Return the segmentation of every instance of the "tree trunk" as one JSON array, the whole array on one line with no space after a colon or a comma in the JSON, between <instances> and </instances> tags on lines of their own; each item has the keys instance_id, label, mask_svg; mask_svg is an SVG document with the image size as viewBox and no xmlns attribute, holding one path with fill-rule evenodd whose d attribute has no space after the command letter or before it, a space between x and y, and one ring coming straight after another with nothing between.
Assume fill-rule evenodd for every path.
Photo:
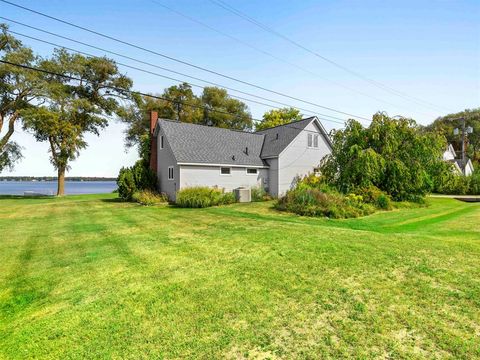
<instances>
[{"instance_id":1,"label":"tree trunk","mask_svg":"<svg viewBox=\"0 0 480 360\"><path fill-rule=\"evenodd\" d=\"M63 167L64 168L60 167L62 168L58 168L58 179L57 196L62 196L64 195L65 185L65 168Z\"/></svg>"}]
</instances>

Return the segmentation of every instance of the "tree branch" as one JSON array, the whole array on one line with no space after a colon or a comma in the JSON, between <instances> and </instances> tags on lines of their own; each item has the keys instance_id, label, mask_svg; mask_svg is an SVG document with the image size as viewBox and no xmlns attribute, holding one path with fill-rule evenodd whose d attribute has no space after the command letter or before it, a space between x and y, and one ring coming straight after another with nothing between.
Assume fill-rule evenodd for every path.
<instances>
[{"instance_id":1,"label":"tree branch","mask_svg":"<svg viewBox=\"0 0 480 360\"><path fill-rule=\"evenodd\" d=\"M14 132L15 121L17 120L19 115L18 112L16 112L10 117L9 121L9 125L7 133L4 135L0 141L0 150L4 150L3 149Z\"/></svg>"}]
</instances>

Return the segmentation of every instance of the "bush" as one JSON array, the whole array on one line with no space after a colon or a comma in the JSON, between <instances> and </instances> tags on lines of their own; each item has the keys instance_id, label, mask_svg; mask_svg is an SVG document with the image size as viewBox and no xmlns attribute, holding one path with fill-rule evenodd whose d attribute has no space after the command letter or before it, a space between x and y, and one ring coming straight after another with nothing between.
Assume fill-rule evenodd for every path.
<instances>
[{"instance_id":1,"label":"bush","mask_svg":"<svg viewBox=\"0 0 480 360\"><path fill-rule=\"evenodd\" d=\"M372 213L376 210L372 205L366 204L361 201L361 197L354 194L345 197L341 194L327 193L315 188L309 188L305 186L300 186L288 191L286 195L278 200L276 205L276 209L289 211L300 215L315 216L325 216L331 218L349 218L367 215Z\"/></svg>"},{"instance_id":2,"label":"bush","mask_svg":"<svg viewBox=\"0 0 480 360\"><path fill-rule=\"evenodd\" d=\"M118 191L119 197L127 201L131 201L134 193L137 189L131 168L126 168L122 167L119 173L117 180Z\"/></svg>"},{"instance_id":3,"label":"bush","mask_svg":"<svg viewBox=\"0 0 480 360\"><path fill-rule=\"evenodd\" d=\"M251 198L253 202L267 201L272 199L270 195L267 193L263 187L254 187L252 188L251 189Z\"/></svg>"},{"instance_id":4,"label":"bush","mask_svg":"<svg viewBox=\"0 0 480 360\"><path fill-rule=\"evenodd\" d=\"M435 191L439 193L445 194L458 195L480 195L480 172L476 171L475 173L470 176L463 176L452 173L446 174L437 180L438 182Z\"/></svg>"},{"instance_id":5,"label":"bush","mask_svg":"<svg viewBox=\"0 0 480 360\"><path fill-rule=\"evenodd\" d=\"M156 192L154 192L150 190L142 190L134 193L132 197L132 200L142 205L149 206L156 205L162 203L166 203L168 202L168 198L165 193L160 194Z\"/></svg>"},{"instance_id":6,"label":"bush","mask_svg":"<svg viewBox=\"0 0 480 360\"><path fill-rule=\"evenodd\" d=\"M131 167L126 168L122 166L117 181L119 197L127 201L132 201L134 193L143 190L149 190L154 191L156 188L156 184L157 180L156 175L143 160L139 160Z\"/></svg>"},{"instance_id":7,"label":"bush","mask_svg":"<svg viewBox=\"0 0 480 360\"><path fill-rule=\"evenodd\" d=\"M232 204L236 202L236 198L234 193L232 192L224 192L220 198L218 205L225 205Z\"/></svg>"},{"instance_id":8,"label":"bush","mask_svg":"<svg viewBox=\"0 0 480 360\"><path fill-rule=\"evenodd\" d=\"M363 201L366 203L371 204L380 209L389 210L392 208L392 203L390 198L387 194L376 187L372 185L368 186L362 187L355 189L354 193L358 195L362 196Z\"/></svg>"},{"instance_id":9,"label":"bush","mask_svg":"<svg viewBox=\"0 0 480 360\"><path fill-rule=\"evenodd\" d=\"M376 203L375 204L378 208L386 210L390 210L391 208L392 207L390 198L385 194L381 194L377 199Z\"/></svg>"},{"instance_id":10,"label":"bush","mask_svg":"<svg viewBox=\"0 0 480 360\"><path fill-rule=\"evenodd\" d=\"M219 205L230 204L236 202L235 196L233 192L229 192L225 193L221 190L216 188L202 187L192 187L179 190L176 195L176 205L180 207L189 208L202 208Z\"/></svg>"}]
</instances>

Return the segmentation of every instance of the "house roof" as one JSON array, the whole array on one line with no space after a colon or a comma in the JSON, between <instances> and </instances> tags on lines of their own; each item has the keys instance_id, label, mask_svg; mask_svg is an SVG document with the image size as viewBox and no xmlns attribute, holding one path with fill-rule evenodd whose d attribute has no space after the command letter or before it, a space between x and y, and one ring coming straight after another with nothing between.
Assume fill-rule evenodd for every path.
<instances>
[{"instance_id":1,"label":"house roof","mask_svg":"<svg viewBox=\"0 0 480 360\"><path fill-rule=\"evenodd\" d=\"M305 119L274 127L256 132L256 133L265 135L265 138L261 155L263 159L272 157L276 157L298 136L300 132L304 131L307 125L311 123L317 117L310 117ZM330 140L320 122L319 123L321 131L331 146Z\"/></svg>"},{"instance_id":2,"label":"house roof","mask_svg":"<svg viewBox=\"0 0 480 360\"><path fill-rule=\"evenodd\" d=\"M160 119L157 124L162 130L177 162L184 163L216 164L254 166L267 166L264 159L278 156L316 117L310 117L305 119L263 130L255 133L181 122L172 120ZM318 122L321 131L331 146L330 140L320 122Z\"/></svg>"},{"instance_id":3,"label":"house roof","mask_svg":"<svg viewBox=\"0 0 480 360\"><path fill-rule=\"evenodd\" d=\"M221 164L235 165L258 166L266 166L260 156L264 138L264 136L259 134L241 131L237 131L228 129L181 122L170 120L160 119L158 123L163 132L177 162L184 163Z\"/></svg>"}]
</instances>

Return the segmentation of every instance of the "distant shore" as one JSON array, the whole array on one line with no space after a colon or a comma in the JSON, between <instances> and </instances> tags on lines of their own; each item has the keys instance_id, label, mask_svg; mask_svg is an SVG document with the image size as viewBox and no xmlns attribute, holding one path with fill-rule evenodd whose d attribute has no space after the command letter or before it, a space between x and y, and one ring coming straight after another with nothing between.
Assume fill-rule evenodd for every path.
<instances>
[{"instance_id":1,"label":"distant shore","mask_svg":"<svg viewBox=\"0 0 480 360\"><path fill-rule=\"evenodd\" d=\"M40 177L32 176L0 176L0 181L30 181L34 182L39 181L57 181L58 177L44 176ZM116 181L116 177L66 177L64 181Z\"/></svg>"}]
</instances>

